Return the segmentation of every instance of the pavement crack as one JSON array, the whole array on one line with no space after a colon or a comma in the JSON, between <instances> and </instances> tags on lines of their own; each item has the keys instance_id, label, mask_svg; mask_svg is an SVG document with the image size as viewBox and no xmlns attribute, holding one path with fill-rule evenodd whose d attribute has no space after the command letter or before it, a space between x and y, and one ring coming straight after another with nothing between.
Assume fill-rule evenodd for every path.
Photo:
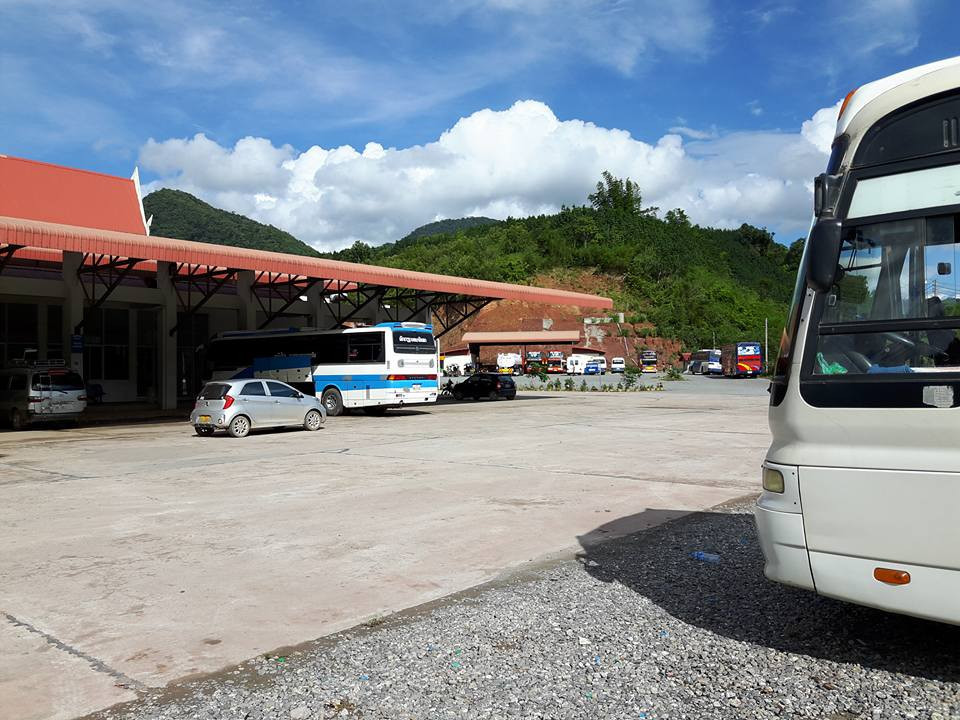
<instances>
[{"instance_id":1,"label":"pavement crack","mask_svg":"<svg viewBox=\"0 0 960 720\"><path fill-rule=\"evenodd\" d=\"M117 685L140 692L146 692L149 688L144 684L109 666L105 662L82 651L62 641L50 634L39 629L26 621L17 618L5 612L0 612L10 623L44 639L50 645L68 654L86 661L93 670L106 674L117 681Z\"/></svg>"}]
</instances>

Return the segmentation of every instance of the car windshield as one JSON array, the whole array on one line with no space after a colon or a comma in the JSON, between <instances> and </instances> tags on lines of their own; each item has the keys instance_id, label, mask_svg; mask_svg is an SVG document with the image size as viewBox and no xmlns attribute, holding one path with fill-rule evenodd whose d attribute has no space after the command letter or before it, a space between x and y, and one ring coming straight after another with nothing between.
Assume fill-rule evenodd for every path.
<instances>
[{"instance_id":1,"label":"car windshield","mask_svg":"<svg viewBox=\"0 0 960 720\"><path fill-rule=\"evenodd\" d=\"M960 287L957 270L958 250L957 224L953 215L915 218L863 225L849 230L842 245L836 282L823 301L818 342L811 372L816 375L875 374L960 371Z\"/></svg>"}]
</instances>

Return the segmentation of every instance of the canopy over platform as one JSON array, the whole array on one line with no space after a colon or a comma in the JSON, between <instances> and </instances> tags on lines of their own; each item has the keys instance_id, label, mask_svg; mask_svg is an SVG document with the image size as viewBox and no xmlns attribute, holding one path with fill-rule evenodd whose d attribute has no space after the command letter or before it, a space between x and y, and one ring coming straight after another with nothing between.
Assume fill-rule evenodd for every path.
<instances>
[{"instance_id":1,"label":"canopy over platform","mask_svg":"<svg viewBox=\"0 0 960 720\"><path fill-rule=\"evenodd\" d=\"M576 331L532 331L528 332L468 332L463 335L462 342L470 346L524 345L571 345L580 341L580 333Z\"/></svg>"},{"instance_id":2,"label":"canopy over platform","mask_svg":"<svg viewBox=\"0 0 960 720\"><path fill-rule=\"evenodd\" d=\"M175 407L177 394L188 397L202 379L195 368L194 349L216 332L297 326L329 329L386 322L431 322L440 338L495 300L506 300L610 310L611 299L583 293L337 261L329 259L151 236L149 219L144 217L138 174L124 178L0 155L0 310L6 302L31 316L23 342L36 347L42 361L56 353L88 379L102 380L113 398L156 397L163 408ZM566 343L577 342L543 334L530 343ZM8 342L0 359L25 350ZM111 329L104 333L104 316L111 321Z\"/></svg>"}]
</instances>

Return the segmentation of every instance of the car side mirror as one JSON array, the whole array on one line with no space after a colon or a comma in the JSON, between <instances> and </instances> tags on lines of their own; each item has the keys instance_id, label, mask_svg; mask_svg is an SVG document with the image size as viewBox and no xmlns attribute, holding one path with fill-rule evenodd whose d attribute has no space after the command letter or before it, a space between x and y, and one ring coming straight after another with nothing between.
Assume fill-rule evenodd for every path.
<instances>
[{"instance_id":1,"label":"car side mirror","mask_svg":"<svg viewBox=\"0 0 960 720\"><path fill-rule=\"evenodd\" d=\"M807 270L807 283L816 291L825 292L831 288L835 282L842 239L842 225L840 220L830 218L820 220L815 223L810 234L809 262Z\"/></svg>"},{"instance_id":2,"label":"car side mirror","mask_svg":"<svg viewBox=\"0 0 960 720\"><path fill-rule=\"evenodd\" d=\"M305 394L297 392L297 398L299 399L303 399Z\"/></svg>"}]
</instances>

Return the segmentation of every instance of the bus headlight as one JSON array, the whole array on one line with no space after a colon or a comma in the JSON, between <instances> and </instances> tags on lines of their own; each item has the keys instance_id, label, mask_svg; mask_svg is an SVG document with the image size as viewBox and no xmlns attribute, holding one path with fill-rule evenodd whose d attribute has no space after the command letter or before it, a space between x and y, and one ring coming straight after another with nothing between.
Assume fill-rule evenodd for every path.
<instances>
[{"instance_id":1,"label":"bus headlight","mask_svg":"<svg viewBox=\"0 0 960 720\"><path fill-rule=\"evenodd\" d=\"M763 489L769 492L780 493L784 493L785 486L783 475L777 470L775 470L764 466L762 474L762 483Z\"/></svg>"}]
</instances>

